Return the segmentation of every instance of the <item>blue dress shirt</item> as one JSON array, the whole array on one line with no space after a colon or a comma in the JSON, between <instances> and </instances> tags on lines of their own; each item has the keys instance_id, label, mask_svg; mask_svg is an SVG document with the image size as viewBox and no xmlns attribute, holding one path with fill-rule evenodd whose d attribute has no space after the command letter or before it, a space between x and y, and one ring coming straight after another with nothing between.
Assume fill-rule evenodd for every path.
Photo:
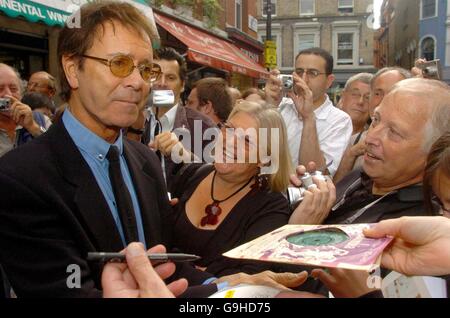
<instances>
[{"instance_id":1,"label":"blue dress shirt","mask_svg":"<svg viewBox=\"0 0 450 318\"><path fill-rule=\"evenodd\" d=\"M62 117L63 123L78 149L89 166L107 202L121 237L123 243L125 248L126 243L120 217L118 212L112 187L109 177L109 163L106 157L111 145L107 142L92 132L76 119L67 108ZM122 132L114 144L119 150L121 171L123 176L124 181L129 191L132 201L136 218L139 241L146 245L142 220L141 213L138 200L131 177L123 152L123 139Z\"/></svg>"}]
</instances>

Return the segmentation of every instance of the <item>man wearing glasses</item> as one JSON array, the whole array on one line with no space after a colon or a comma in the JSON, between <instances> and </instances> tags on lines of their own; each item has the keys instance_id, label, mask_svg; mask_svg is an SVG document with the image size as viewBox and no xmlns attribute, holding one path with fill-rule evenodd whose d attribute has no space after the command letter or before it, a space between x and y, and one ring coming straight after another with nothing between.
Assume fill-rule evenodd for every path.
<instances>
[{"instance_id":1,"label":"man wearing glasses","mask_svg":"<svg viewBox=\"0 0 450 318\"><path fill-rule=\"evenodd\" d=\"M334 177L334 182L336 183L346 176L349 172L362 166L362 162L356 163L357 158L363 155L365 150L365 135L368 128L369 117L370 85L373 75L368 73L359 73L359 74L352 76L347 82L341 96L341 109L351 117L353 128L353 133L349 144L344 154L339 167Z\"/></svg>"},{"instance_id":2,"label":"man wearing glasses","mask_svg":"<svg viewBox=\"0 0 450 318\"><path fill-rule=\"evenodd\" d=\"M283 98L282 94L281 81L278 77L280 71L276 70L271 72L271 77L266 86L266 92L271 103L278 105L287 127L289 144L294 166L305 165L313 160L321 170L326 170L333 175L339 166L343 154L348 144L353 131L350 117L342 111L334 107L327 94L327 90L331 87L334 80L333 71L333 57L323 49L316 48L300 51L296 59L294 76L294 89L287 93L287 97Z\"/></svg>"},{"instance_id":3,"label":"man wearing glasses","mask_svg":"<svg viewBox=\"0 0 450 318\"><path fill-rule=\"evenodd\" d=\"M130 4L118 2L92 2L80 8L81 28L63 27L58 42L58 54L62 95L68 106L60 121L54 124L44 136L22 147L12 151L0 159L0 189L8 189L8 195L2 196L0 208L0 261L18 297L78 297L101 296L100 279L101 265L86 261L87 253L97 251L119 252L131 242L139 242L148 248L160 244L168 244L169 226L171 211L158 157L140 142L129 141L122 137L122 130L134 123L142 110L152 84L161 72L153 63L152 39L156 37L156 31L147 18Z\"/></svg>"},{"instance_id":4,"label":"man wearing glasses","mask_svg":"<svg viewBox=\"0 0 450 318\"><path fill-rule=\"evenodd\" d=\"M56 83L55 79L52 75L48 73L43 71L39 71L32 74L27 84L27 92L35 92L40 93L46 95L50 98L53 98L56 94Z\"/></svg>"},{"instance_id":5,"label":"man wearing glasses","mask_svg":"<svg viewBox=\"0 0 450 318\"><path fill-rule=\"evenodd\" d=\"M44 116L39 113L32 111L29 105L21 102L23 91L20 75L15 69L8 65L0 63L0 157L13 149L22 145L39 136L45 132L47 127Z\"/></svg>"}]
</instances>

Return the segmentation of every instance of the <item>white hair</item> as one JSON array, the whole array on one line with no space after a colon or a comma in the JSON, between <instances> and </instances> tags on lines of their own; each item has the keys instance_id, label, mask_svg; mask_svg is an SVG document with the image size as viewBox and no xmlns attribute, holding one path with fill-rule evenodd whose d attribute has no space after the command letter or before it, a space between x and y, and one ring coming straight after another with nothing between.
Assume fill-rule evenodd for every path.
<instances>
[{"instance_id":1,"label":"white hair","mask_svg":"<svg viewBox=\"0 0 450 318\"><path fill-rule=\"evenodd\" d=\"M349 78L345 85L344 90L347 90L352 84L356 82L360 82L370 85L373 77L373 75L369 73L359 73Z\"/></svg>"},{"instance_id":2,"label":"white hair","mask_svg":"<svg viewBox=\"0 0 450 318\"><path fill-rule=\"evenodd\" d=\"M410 94L421 98L428 103L422 106L431 108L429 117L426 124L425 129L423 148L426 153L430 151L433 144L449 129L450 121L450 88L446 83L435 80L415 78L402 81L396 84L390 94L400 93L401 94L406 92Z\"/></svg>"},{"instance_id":3,"label":"white hair","mask_svg":"<svg viewBox=\"0 0 450 318\"><path fill-rule=\"evenodd\" d=\"M0 68L3 67L10 69L13 73L14 72L17 78L17 80L19 88L20 95L21 97L24 91L24 88L25 86L20 74L17 69L9 65L4 63L0 63Z\"/></svg>"}]
</instances>

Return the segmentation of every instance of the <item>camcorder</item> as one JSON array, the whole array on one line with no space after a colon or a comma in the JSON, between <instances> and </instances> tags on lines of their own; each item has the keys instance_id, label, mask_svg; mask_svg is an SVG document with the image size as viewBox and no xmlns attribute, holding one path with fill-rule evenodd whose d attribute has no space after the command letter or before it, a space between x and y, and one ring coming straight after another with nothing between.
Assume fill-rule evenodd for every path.
<instances>
[{"instance_id":1,"label":"camcorder","mask_svg":"<svg viewBox=\"0 0 450 318\"><path fill-rule=\"evenodd\" d=\"M11 104L11 100L8 98L0 98L0 111L3 112L9 111Z\"/></svg>"},{"instance_id":2,"label":"camcorder","mask_svg":"<svg viewBox=\"0 0 450 318\"><path fill-rule=\"evenodd\" d=\"M173 91L171 90L152 90L151 94L149 96L147 103L148 107L170 108L170 107L174 106L175 102L175 96Z\"/></svg>"},{"instance_id":3,"label":"camcorder","mask_svg":"<svg viewBox=\"0 0 450 318\"><path fill-rule=\"evenodd\" d=\"M429 61L426 62L418 65L417 67L422 70L422 75L423 73L424 78L430 79L441 80L442 76L442 71L440 61L438 58L437 60Z\"/></svg>"},{"instance_id":4,"label":"camcorder","mask_svg":"<svg viewBox=\"0 0 450 318\"><path fill-rule=\"evenodd\" d=\"M300 205L300 203L303 201L305 193L309 188L315 185L313 178L314 177L318 178L319 180L326 181L326 178L321 171L317 171L310 173L305 173L301 179L302 183L301 187L294 187L292 186L288 188L287 193L287 197L291 213Z\"/></svg>"}]
</instances>

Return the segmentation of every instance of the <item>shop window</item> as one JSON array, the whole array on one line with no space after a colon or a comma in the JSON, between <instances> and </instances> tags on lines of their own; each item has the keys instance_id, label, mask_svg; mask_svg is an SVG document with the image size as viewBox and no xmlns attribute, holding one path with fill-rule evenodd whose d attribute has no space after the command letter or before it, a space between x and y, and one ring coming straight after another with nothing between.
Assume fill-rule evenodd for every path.
<instances>
[{"instance_id":1,"label":"shop window","mask_svg":"<svg viewBox=\"0 0 450 318\"><path fill-rule=\"evenodd\" d=\"M240 30L242 30L242 0L235 0L235 12L236 16L235 18L236 24L236 28Z\"/></svg>"},{"instance_id":2,"label":"shop window","mask_svg":"<svg viewBox=\"0 0 450 318\"><path fill-rule=\"evenodd\" d=\"M435 0L421 0L421 17L422 19L431 18L437 16L437 1Z\"/></svg>"},{"instance_id":3,"label":"shop window","mask_svg":"<svg viewBox=\"0 0 450 318\"><path fill-rule=\"evenodd\" d=\"M422 40L421 45L421 57L429 61L434 60L436 55L435 53L436 51L436 44L435 40L431 37L426 37Z\"/></svg>"},{"instance_id":4,"label":"shop window","mask_svg":"<svg viewBox=\"0 0 450 318\"><path fill-rule=\"evenodd\" d=\"M337 45L337 65L353 65L354 61L353 51L354 49L354 34L352 33L340 33L338 34Z\"/></svg>"},{"instance_id":5,"label":"shop window","mask_svg":"<svg viewBox=\"0 0 450 318\"><path fill-rule=\"evenodd\" d=\"M314 15L315 13L315 0L300 0L300 14L301 16L310 15Z\"/></svg>"},{"instance_id":6,"label":"shop window","mask_svg":"<svg viewBox=\"0 0 450 318\"><path fill-rule=\"evenodd\" d=\"M302 34L298 35L298 50L297 52L303 51L303 50L315 47L315 34Z\"/></svg>"},{"instance_id":7,"label":"shop window","mask_svg":"<svg viewBox=\"0 0 450 318\"><path fill-rule=\"evenodd\" d=\"M338 0L338 9L339 13L353 13L353 11L354 5L353 0Z\"/></svg>"},{"instance_id":8,"label":"shop window","mask_svg":"<svg viewBox=\"0 0 450 318\"><path fill-rule=\"evenodd\" d=\"M272 16L276 16L277 14L277 0L270 0L271 3L271 10ZM263 0L262 3L262 13L263 17L266 17L267 15L267 8L268 2L269 0Z\"/></svg>"}]
</instances>

